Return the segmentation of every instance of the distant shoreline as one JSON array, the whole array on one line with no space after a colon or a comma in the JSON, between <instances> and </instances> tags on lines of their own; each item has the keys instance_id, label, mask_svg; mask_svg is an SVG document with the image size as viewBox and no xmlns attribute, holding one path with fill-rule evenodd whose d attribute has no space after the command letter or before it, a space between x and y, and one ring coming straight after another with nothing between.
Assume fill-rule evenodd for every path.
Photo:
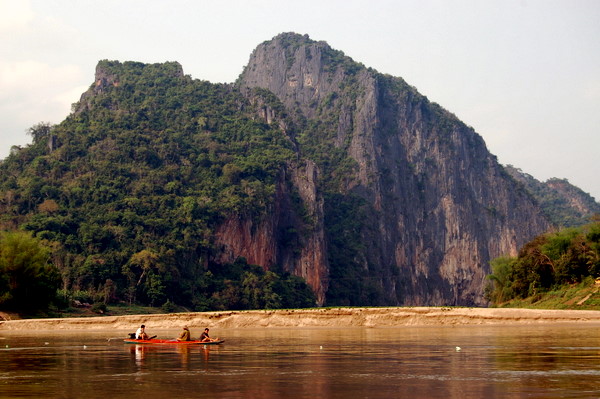
<instances>
[{"instance_id":1,"label":"distant shoreline","mask_svg":"<svg viewBox=\"0 0 600 399\"><path fill-rule=\"evenodd\" d=\"M180 327L184 324L194 328L207 327L230 328L264 328L329 327L333 328L354 327L448 326L477 325L495 325L561 323L600 323L600 311L588 310L548 310L505 308L462 308L440 307L388 307L384 308L322 308L279 310L227 311L136 315L69 318L8 320L0 322L0 331L21 330L89 330L100 329L130 330L135 326L145 324L155 329Z\"/></svg>"}]
</instances>

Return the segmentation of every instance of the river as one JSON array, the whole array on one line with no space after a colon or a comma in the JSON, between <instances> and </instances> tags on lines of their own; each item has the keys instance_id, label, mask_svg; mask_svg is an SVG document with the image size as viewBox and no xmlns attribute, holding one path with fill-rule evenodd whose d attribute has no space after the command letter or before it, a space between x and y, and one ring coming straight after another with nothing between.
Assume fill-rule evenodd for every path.
<instances>
[{"instance_id":1,"label":"river","mask_svg":"<svg viewBox=\"0 0 600 399\"><path fill-rule=\"evenodd\" d=\"M0 331L0 398L40 397L45 398L246 398L491 398L501 397L558 398L600 398L600 325L552 324L551 325L369 328L279 328L211 330L211 335L227 340L222 345L185 347L149 346L122 343L127 331L48 331L35 334L12 331ZM147 331L162 338L173 338L179 330L152 330L149 325ZM193 329L192 333L195 338L202 331Z\"/></svg>"}]
</instances>

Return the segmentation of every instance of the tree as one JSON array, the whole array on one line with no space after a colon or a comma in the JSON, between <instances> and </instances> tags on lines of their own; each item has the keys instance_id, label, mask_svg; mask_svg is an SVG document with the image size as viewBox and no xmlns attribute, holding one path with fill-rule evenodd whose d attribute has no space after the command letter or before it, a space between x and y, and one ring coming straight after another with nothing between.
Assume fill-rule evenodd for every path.
<instances>
[{"instance_id":1,"label":"tree","mask_svg":"<svg viewBox=\"0 0 600 399\"><path fill-rule=\"evenodd\" d=\"M279 278L276 274L270 271L267 271L261 275L247 271L242 276L241 286L242 302L246 309L276 309L281 307L281 298L273 289L275 283Z\"/></svg>"},{"instance_id":2,"label":"tree","mask_svg":"<svg viewBox=\"0 0 600 399\"><path fill-rule=\"evenodd\" d=\"M39 122L31 127L26 131L28 135L32 136L33 143L38 143L41 139L49 136L53 126L50 122Z\"/></svg>"},{"instance_id":3,"label":"tree","mask_svg":"<svg viewBox=\"0 0 600 399\"><path fill-rule=\"evenodd\" d=\"M123 266L122 274L126 275L129 281L129 301L131 305L135 301L137 289L141 287L150 300L152 306L156 302L162 303L164 296L164 292L165 288L162 277L164 271L158 254L150 250L145 249L132 255L128 263Z\"/></svg>"},{"instance_id":4,"label":"tree","mask_svg":"<svg viewBox=\"0 0 600 399\"><path fill-rule=\"evenodd\" d=\"M508 257L499 257L491 261L492 273L486 277L492 282L486 287L486 292L485 292L487 299L495 303L501 303L513 297L511 285L511 276L513 267L515 260Z\"/></svg>"},{"instance_id":5,"label":"tree","mask_svg":"<svg viewBox=\"0 0 600 399\"><path fill-rule=\"evenodd\" d=\"M60 283L60 275L57 269L49 263L50 255L50 249L28 233L22 232L0 232L0 306L12 310L29 312L46 308L55 299Z\"/></svg>"}]
</instances>

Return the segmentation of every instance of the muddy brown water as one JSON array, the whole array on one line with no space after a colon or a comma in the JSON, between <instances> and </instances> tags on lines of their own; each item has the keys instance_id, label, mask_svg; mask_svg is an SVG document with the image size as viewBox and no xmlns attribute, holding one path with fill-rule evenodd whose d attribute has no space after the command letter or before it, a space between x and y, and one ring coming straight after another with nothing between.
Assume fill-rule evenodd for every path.
<instances>
[{"instance_id":1,"label":"muddy brown water","mask_svg":"<svg viewBox=\"0 0 600 399\"><path fill-rule=\"evenodd\" d=\"M0 331L0 398L40 397L47 398L260 398L485 398L508 397L551 398L600 398L600 325L561 325L365 328L272 328L211 330L211 335L226 339L223 345L177 347L126 344L122 342L128 331L51 331L25 334L21 331ZM147 330L161 338L175 338L179 330ZM191 332L194 337L200 334L200 329Z\"/></svg>"}]
</instances>

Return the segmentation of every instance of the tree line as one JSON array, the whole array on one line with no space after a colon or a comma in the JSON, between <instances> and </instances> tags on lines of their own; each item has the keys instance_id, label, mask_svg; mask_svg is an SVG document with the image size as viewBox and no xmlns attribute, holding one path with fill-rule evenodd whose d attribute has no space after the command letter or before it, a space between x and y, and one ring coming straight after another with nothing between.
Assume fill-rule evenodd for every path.
<instances>
[{"instance_id":1,"label":"tree line","mask_svg":"<svg viewBox=\"0 0 600 399\"><path fill-rule=\"evenodd\" d=\"M169 282L161 275L157 257L148 250L136 254L134 261L123 267L124 274L131 278L131 284L125 294L130 304L141 303L161 306L164 311L169 312L177 308L176 303L183 303L197 311L214 310L274 309L311 307L315 305L315 296L302 278L286 273L278 274L255 265L249 265L244 258L238 258L234 263L209 267L193 279L180 281L177 287L178 295L171 297L165 289ZM15 311L24 314L38 314L52 310L58 311L66 309L74 302L91 304L97 309L106 311L108 304L114 304L124 299L118 291L116 282L109 279L102 285L102 289L82 290L71 290L62 284L60 269L52 263L53 243L38 239L27 231L0 232L0 309ZM138 275L133 274L131 267L138 267L143 271ZM187 297L186 303L181 300Z\"/></svg>"},{"instance_id":2,"label":"tree line","mask_svg":"<svg viewBox=\"0 0 600 399\"><path fill-rule=\"evenodd\" d=\"M486 298L494 304L500 304L513 299L522 299L534 296L569 285L579 283L588 278L600 278L600 222L599 218L595 216L596 221L583 226L563 229L541 235L524 245L520 250L517 257L499 257L491 261L492 273L487 277L490 281L485 292Z\"/></svg>"}]
</instances>

